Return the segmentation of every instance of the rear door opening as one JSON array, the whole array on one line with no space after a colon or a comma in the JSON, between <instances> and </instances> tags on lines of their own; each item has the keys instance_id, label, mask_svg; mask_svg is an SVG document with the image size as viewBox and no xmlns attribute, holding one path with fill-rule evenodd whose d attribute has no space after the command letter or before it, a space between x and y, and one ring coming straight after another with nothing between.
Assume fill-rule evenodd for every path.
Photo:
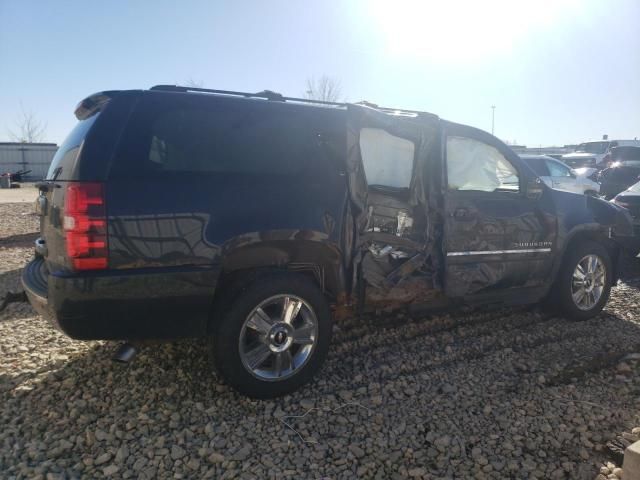
<instances>
[{"instance_id":1,"label":"rear door opening","mask_svg":"<svg viewBox=\"0 0 640 480\"><path fill-rule=\"evenodd\" d=\"M435 148L438 136L436 122L432 117L408 117L389 115L366 107L349 106L349 154L351 195L355 203L357 235L354 263L356 274L356 292L361 309L397 308L412 303L426 303L439 294L439 274L437 270L437 240L433 223L434 217L429 211L427 192L429 182L428 161Z\"/></svg>"}]
</instances>

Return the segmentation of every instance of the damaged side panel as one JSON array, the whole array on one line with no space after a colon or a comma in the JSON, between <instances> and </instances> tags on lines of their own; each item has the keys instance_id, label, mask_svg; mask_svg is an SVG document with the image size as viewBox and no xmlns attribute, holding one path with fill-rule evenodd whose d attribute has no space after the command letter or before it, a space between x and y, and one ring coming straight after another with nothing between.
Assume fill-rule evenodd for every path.
<instances>
[{"instance_id":1,"label":"damaged side panel","mask_svg":"<svg viewBox=\"0 0 640 480\"><path fill-rule=\"evenodd\" d=\"M429 176L428 161L438 138L438 119L430 115L410 117L388 115L365 107L349 106L348 129L349 182L356 228L353 264L353 289L360 310L397 308L413 303L429 303L442 296L438 255L440 239L434 234L435 213L430 211L430 203L427 198Z\"/></svg>"}]
</instances>

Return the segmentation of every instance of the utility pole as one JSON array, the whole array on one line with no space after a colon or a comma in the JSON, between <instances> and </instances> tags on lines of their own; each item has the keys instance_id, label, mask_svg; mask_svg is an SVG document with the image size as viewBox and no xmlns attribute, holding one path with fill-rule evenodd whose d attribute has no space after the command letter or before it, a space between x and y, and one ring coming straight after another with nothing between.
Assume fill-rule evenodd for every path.
<instances>
[{"instance_id":1,"label":"utility pole","mask_svg":"<svg viewBox=\"0 0 640 480\"><path fill-rule=\"evenodd\" d=\"M491 106L492 112L492 126L491 131L492 135L494 135L495 119L495 110L496 106L494 105Z\"/></svg>"}]
</instances>

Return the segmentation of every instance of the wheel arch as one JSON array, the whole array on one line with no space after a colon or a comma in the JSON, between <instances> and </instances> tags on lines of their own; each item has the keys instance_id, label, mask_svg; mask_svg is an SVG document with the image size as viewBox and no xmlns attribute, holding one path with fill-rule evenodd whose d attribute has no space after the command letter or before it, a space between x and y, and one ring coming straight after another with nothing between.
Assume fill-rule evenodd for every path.
<instances>
[{"instance_id":1,"label":"wheel arch","mask_svg":"<svg viewBox=\"0 0 640 480\"><path fill-rule=\"evenodd\" d=\"M263 276L279 272L303 275L311 280L321 290L328 302L332 303L345 295L345 275L342 263L342 253L336 245L329 242L305 239L287 239L283 240L274 240L254 241L239 245L228 246L222 249L221 270L214 295L211 318L223 313L224 305L231 303L243 288Z\"/></svg>"},{"instance_id":2,"label":"wheel arch","mask_svg":"<svg viewBox=\"0 0 640 480\"><path fill-rule=\"evenodd\" d=\"M553 268L553 276L554 284L562 265L565 261L567 256L567 252L571 251L574 247L583 242L592 241L602 245L607 251L610 257L613 270L612 281L614 285L617 280L619 273L619 267L618 262L620 254L620 246L608 236L608 230L599 225L587 226L575 229L567 236L566 240L562 246L561 252L558 256Z\"/></svg>"}]
</instances>

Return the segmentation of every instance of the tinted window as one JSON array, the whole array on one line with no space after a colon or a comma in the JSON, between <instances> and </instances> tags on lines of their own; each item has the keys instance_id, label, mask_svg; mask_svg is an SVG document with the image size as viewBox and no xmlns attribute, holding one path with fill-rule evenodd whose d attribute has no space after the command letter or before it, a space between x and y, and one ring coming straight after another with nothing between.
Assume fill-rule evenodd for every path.
<instances>
[{"instance_id":1,"label":"tinted window","mask_svg":"<svg viewBox=\"0 0 640 480\"><path fill-rule=\"evenodd\" d=\"M549 176L549 172L547 168L544 160L537 158L529 158L524 160L532 169L538 176Z\"/></svg>"},{"instance_id":2,"label":"tinted window","mask_svg":"<svg viewBox=\"0 0 640 480\"><path fill-rule=\"evenodd\" d=\"M511 164L495 147L473 139L453 136L447 138L447 163L448 187L452 190L468 190L492 192L497 191L519 192L519 178L516 170Z\"/></svg>"},{"instance_id":3,"label":"tinted window","mask_svg":"<svg viewBox=\"0 0 640 480\"><path fill-rule=\"evenodd\" d=\"M300 109L284 108L280 105L271 105L242 101L214 101L191 97L182 102L172 99L164 105L151 101L138 112L126 134L118 160L111 176L137 174L224 173L291 175L300 174L313 163L326 162L326 139L313 115Z\"/></svg>"},{"instance_id":4,"label":"tinted window","mask_svg":"<svg viewBox=\"0 0 640 480\"><path fill-rule=\"evenodd\" d=\"M96 114L86 119L78 122L74 128L60 146L53 158L45 179L53 179L54 177L60 180L67 180L71 178L71 174L74 168L77 157L86 136L99 115L100 114Z\"/></svg>"},{"instance_id":5,"label":"tinted window","mask_svg":"<svg viewBox=\"0 0 640 480\"><path fill-rule=\"evenodd\" d=\"M563 165L558 162L547 160L546 162L550 172L550 176L555 177L570 177L571 173L569 168Z\"/></svg>"},{"instance_id":6,"label":"tinted window","mask_svg":"<svg viewBox=\"0 0 640 480\"><path fill-rule=\"evenodd\" d=\"M360 134L360 147L365 174L369 185L379 185L397 188L409 188L413 170L415 146L413 142L403 138L392 135L384 130L372 128L362 128Z\"/></svg>"}]
</instances>

